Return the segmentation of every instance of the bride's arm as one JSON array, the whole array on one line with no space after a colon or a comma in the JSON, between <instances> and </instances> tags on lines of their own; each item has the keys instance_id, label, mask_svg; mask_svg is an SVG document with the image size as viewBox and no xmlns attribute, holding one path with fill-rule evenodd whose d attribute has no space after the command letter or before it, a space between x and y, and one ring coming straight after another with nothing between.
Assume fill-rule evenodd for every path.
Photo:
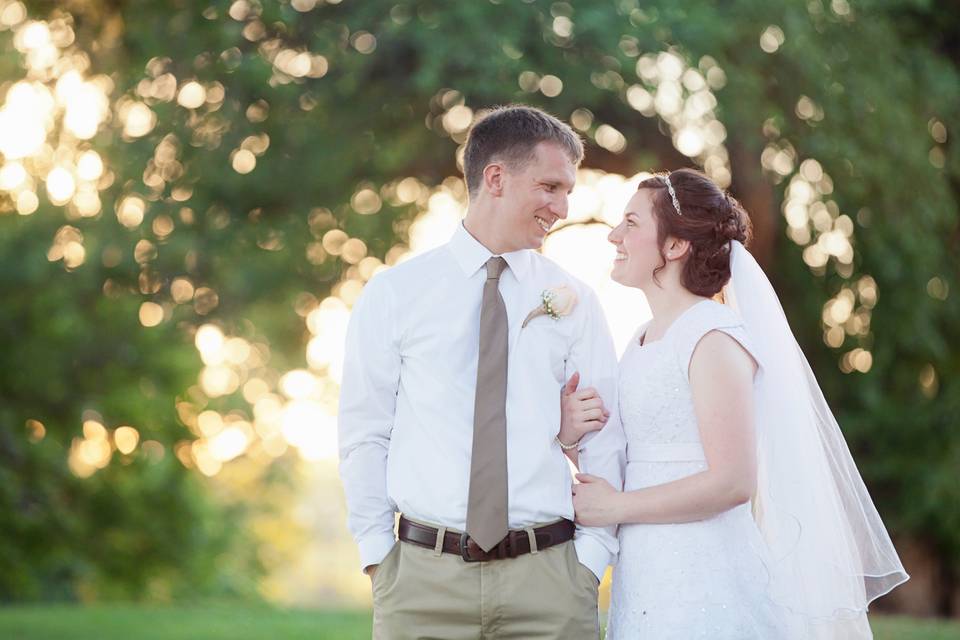
<instances>
[{"instance_id":1,"label":"bride's arm","mask_svg":"<svg viewBox=\"0 0 960 640\"><path fill-rule=\"evenodd\" d=\"M590 387L583 389L578 389L579 381L579 372L575 372L561 390L561 426L557 438L564 447L564 453L575 466L579 467L579 443L586 434L602 429L609 417L609 412L605 407L596 389ZM575 445L569 448L565 447L569 445Z\"/></svg>"},{"instance_id":2,"label":"bride's arm","mask_svg":"<svg viewBox=\"0 0 960 640\"><path fill-rule=\"evenodd\" d=\"M622 493L590 476L578 476L584 483L576 486L574 500L578 520L585 524L602 525L616 523L681 523L705 519L750 500L756 487L756 452L753 407L753 378L757 368L754 360L732 337L714 330L703 337L691 358L689 374L693 402L708 470L668 483Z\"/></svg>"}]
</instances>

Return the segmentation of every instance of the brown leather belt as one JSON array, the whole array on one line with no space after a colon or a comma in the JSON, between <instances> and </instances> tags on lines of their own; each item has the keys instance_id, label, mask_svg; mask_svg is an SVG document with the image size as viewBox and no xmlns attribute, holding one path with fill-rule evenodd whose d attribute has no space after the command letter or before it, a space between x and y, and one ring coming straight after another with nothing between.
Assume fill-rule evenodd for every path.
<instances>
[{"instance_id":1,"label":"brown leather belt","mask_svg":"<svg viewBox=\"0 0 960 640\"><path fill-rule=\"evenodd\" d=\"M460 555L465 562L475 562L517 557L531 552L529 536L526 530L510 530L502 541L485 553L467 533L445 532L442 545L442 552ZM575 524L568 520L561 520L557 522L535 528L533 530L538 551L574 539ZM402 516L399 521L398 536L401 541L432 549L436 548L438 529L411 521Z\"/></svg>"}]
</instances>

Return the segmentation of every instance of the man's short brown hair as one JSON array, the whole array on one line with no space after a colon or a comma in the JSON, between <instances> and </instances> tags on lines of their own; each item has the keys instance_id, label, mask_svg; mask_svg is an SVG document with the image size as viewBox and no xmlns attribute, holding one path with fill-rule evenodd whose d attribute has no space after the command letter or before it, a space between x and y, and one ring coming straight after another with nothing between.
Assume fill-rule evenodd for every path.
<instances>
[{"instance_id":1,"label":"man's short brown hair","mask_svg":"<svg viewBox=\"0 0 960 640\"><path fill-rule=\"evenodd\" d=\"M469 193L474 196L481 185L483 169L493 161L502 161L512 170L517 166L532 159L535 147L542 142L553 142L561 147L575 165L579 166L584 154L583 145L579 135L566 124L549 114L537 108L521 105L498 106L482 115L473 125L469 133L464 154L464 171Z\"/></svg>"}]
</instances>

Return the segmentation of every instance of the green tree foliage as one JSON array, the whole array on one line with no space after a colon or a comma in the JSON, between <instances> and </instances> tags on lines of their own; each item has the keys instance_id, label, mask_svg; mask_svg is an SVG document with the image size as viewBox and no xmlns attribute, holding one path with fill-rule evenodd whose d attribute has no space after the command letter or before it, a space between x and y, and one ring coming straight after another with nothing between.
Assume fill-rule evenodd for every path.
<instances>
[{"instance_id":1,"label":"green tree foliage","mask_svg":"<svg viewBox=\"0 0 960 640\"><path fill-rule=\"evenodd\" d=\"M270 346L274 371L302 366L306 332L294 309L305 293L323 299L351 266L318 246L329 229L341 229L381 260L405 235L420 206L393 197L397 181L410 176L431 187L458 173L455 153L465 136L452 110L516 102L533 103L574 122L588 140L587 166L625 174L702 163L707 155L685 148L675 121L656 104L657 81L641 70L667 52L700 76L682 80L688 94L709 84L708 108L721 124L719 165L729 168L730 190L749 208L758 234L754 250L771 272L794 328L844 429L882 514L898 538L920 540L942 557L945 570L960 568L960 486L955 482L960 453L955 416L960 415L958 262L958 125L957 18L922 0L808 2L739 0L724 3L620 0L451 2L265 1L30 3L31 18L68 20L95 73L113 79L113 117L90 142L116 177L101 192L102 214L69 222L82 234L87 260L71 270L46 258L51 241L64 223L63 211L42 198L36 214L0 216L3 353L0 455L5 523L0 552L0 595L36 595L38 579L52 586L67 572L92 571L138 589L148 573L203 568L223 539L211 522L217 508L198 497L192 476L168 453L163 464L119 457L91 478L78 480L66 469L66 450L88 410L110 425L131 424L168 448L188 436L174 409L200 371L191 331L206 321ZM123 101L141 101L154 111L157 123L146 136L123 136ZM217 305L177 304L170 289L177 276L216 292ZM206 103L189 109L162 90L166 73L179 88L192 79L207 87ZM143 224L124 227L113 213L133 194L147 206ZM1 64L8 81L22 77L22 57L4 33ZM167 317L158 327L142 328L135 311L145 299L165 306ZM811 186L802 218L783 223L801 177ZM851 247L845 258L816 249L821 235L837 232ZM238 393L203 404L223 410L249 408ZM35 444L22 424L30 418L43 422L48 436ZM373 205L356 200L364 188L379 193ZM112 546L110 555L95 551L92 540ZM148 516L159 508L165 515L160 526Z\"/></svg>"}]
</instances>

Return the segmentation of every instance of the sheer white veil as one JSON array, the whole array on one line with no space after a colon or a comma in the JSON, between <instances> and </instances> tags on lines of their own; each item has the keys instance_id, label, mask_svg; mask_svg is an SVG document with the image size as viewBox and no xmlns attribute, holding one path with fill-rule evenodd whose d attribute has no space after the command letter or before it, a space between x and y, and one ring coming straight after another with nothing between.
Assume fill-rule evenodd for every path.
<instances>
[{"instance_id":1,"label":"sheer white veil","mask_svg":"<svg viewBox=\"0 0 960 640\"><path fill-rule=\"evenodd\" d=\"M725 302L740 314L761 364L755 386L758 459L758 486L753 501L753 514L770 552L771 597L790 612L794 625L807 638L849 638L870 637L864 614L871 601L909 579L860 476L840 430L809 365L790 328L777 295L757 262L741 243L733 240L730 254L731 278L723 290Z\"/></svg>"}]
</instances>

